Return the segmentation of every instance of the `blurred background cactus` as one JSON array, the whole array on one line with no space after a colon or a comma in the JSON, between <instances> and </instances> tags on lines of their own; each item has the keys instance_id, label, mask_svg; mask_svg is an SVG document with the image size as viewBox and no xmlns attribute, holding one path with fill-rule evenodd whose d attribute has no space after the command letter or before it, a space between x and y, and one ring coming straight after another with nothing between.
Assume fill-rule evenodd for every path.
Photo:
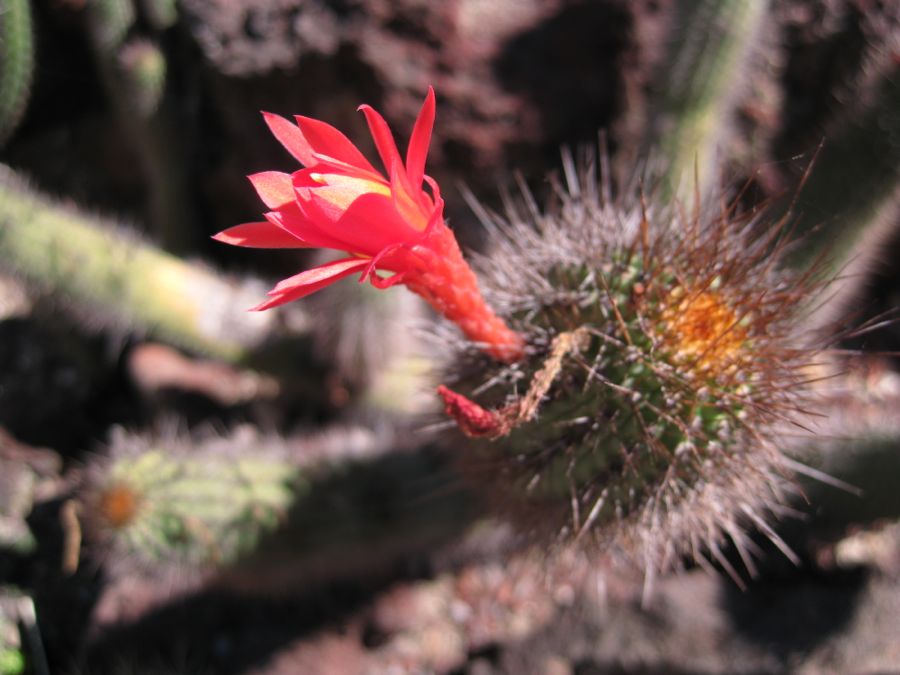
<instances>
[{"instance_id":1,"label":"blurred background cactus","mask_svg":"<svg viewBox=\"0 0 900 675\"><path fill-rule=\"evenodd\" d=\"M4 143L14 131L24 113L29 99L34 68L35 49L32 25L31 4L25 0L13 0L4 3L3 11L0 15L0 46L3 56L0 78L0 146Z\"/></svg>"},{"instance_id":2,"label":"blurred background cactus","mask_svg":"<svg viewBox=\"0 0 900 675\"><path fill-rule=\"evenodd\" d=\"M900 592L897 478L898 229L900 12L895 3L846 0L680 0L433 3L311 0L0 0L0 426L0 584L17 609L0 602L0 670L34 672L728 672L736 661L755 671L896 671ZM247 173L294 166L260 120L259 110L325 119L370 151L358 104L371 103L405 137L429 84L437 89L438 117L428 170L442 185L451 225L465 248L483 253L482 273L493 300L529 338L531 361L504 370L466 351L408 293L375 291L347 281L312 299L260 315L243 311L261 299L266 279L288 276L312 263L308 252L254 252L219 246L208 235L260 216ZM495 412L523 399L540 373L551 373L509 435L493 440L463 438L440 413L435 387L441 381ZM600 129L603 148L594 164L560 160L560 146L595 148ZM640 611L646 568L683 567L680 577L659 577ZM733 571L747 594L699 571ZM615 567L617 547L641 564ZM545 554L527 546L543 530Z\"/></svg>"}]
</instances>

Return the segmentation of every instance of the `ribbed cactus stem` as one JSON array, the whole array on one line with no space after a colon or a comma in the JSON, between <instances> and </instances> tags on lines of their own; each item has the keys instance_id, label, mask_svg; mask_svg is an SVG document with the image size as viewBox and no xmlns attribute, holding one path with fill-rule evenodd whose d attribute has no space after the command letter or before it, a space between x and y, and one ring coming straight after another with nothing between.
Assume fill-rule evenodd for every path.
<instances>
[{"instance_id":1,"label":"ribbed cactus stem","mask_svg":"<svg viewBox=\"0 0 900 675\"><path fill-rule=\"evenodd\" d=\"M258 284L229 281L199 264L188 264L112 226L59 206L32 192L8 168L0 167L0 262L41 289L79 305L95 318L160 336L186 348L233 360L244 358L272 328L273 316L242 311L254 304L261 288Z\"/></svg>"},{"instance_id":2,"label":"ribbed cactus stem","mask_svg":"<svg viewBox=\"0 0 900 675\"><path fill-rule=\"evenodd\" d=\"M661 155L667 169L663 184L666 190L683 197L691 196L696 189L702 194L716 185L718 167L717 152L730 125L729 115L740 83L746 75L746 55L757 42L763 20L768 12L769 0L701 0L682 4L685 10L674 26L675 33L671 39L671 52L658 79L656 138L651 150ZM696 169L698 184L693 180Z\"/></svg>"},{"instance_id":3,"label":"ribbed cactus stem","mask_svg":"<svg viewBox=\"0 0 900 675\"><path fill-rule=\"evenodd\" d=\"M26 108L29 97L34 67L34 37L33 33L30 0L5 0L0 7L0 148L5 143L18 124Z\"/></svg>"}]
</instances>

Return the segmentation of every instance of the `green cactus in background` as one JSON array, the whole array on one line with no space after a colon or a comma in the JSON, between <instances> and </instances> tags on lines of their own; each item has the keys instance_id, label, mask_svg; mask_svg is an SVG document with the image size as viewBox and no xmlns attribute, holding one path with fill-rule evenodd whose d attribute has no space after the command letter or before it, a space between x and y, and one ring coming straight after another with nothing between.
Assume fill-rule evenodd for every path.
<instances>
[{"instance_id":1,"label":"green cactus in background","mask_svg":"<svg viewBox=\"0 0 900 675\"><path fill-rule=\"evenodd\" d=\"M131 112L141 118L150 118L159 108L164 94L167 66L165 56L157 45L148 40L135 39L124 45L118 56L117 71L121 78L126 104L131 108Z\"/></svg>"},{"instance_id":2,"label":"green cactus in background","mask_svg":"<svg viewBox=\"0 0 900 675\"><path fill-rule=\"evenodd\" d=\"M0 675L20 675L25 672L25 659L21 649L19 631L15 621L11 620L0 609Z\"/></svg>"},{"instance_id":3,"label":"green cactus in background","mask_svg":"<svg viewBox=\"0 0 900 675\"><path fill-rule=\"evenodd\" d=\"M181 146L176 140L176 125L164 101L167 69L166 57L161 48L150 39L129 35L137 17L132 0L97 0L88 5L88 30L104 85L120 126L135 151L148 185L148 220L160 244L168 250L179 253L188 251L195 238L193 204L187 185L187 172Z\"/></svg>"},{"instance_id":4,"label":"green cactus in background","mask_svg":"<svg viewBox=\"0 0 900 675\"><path fill-rule=\"evenodd\" d=\"M0 147L5 143L15 129L25 111L29 99L34 67L34 40L30 0L4 0L0 6Z\"/></svg>"},{"instance_id":5,"label":"green cactus in background","mask_svg":"<svg viewBox=\"0 0 900 675\"><path fill-rule=\"evenodd\" d=\"M252 452L238 439L220 439L197 448L175 438L151 442L144 438L118 433L113 440L112 456L94 465L91 481L82 494L92 534L105 547L107 557L123 560L148 571L199 569L231 563L252 550L263 535L276 529L283 520L291 503L307 490L307 482L299 466L271 448L254 447Z\"/></svg>"},{"instance_id":6,"label":"green cactus in background","mask_svg":"<svg viewBox=\"0 0 900 675\"><path fill-rule=\"evenodd\" d=\"M293 583L303 584L315 579L333 579L390 564L403 556L431 550L457 535L475 516L471 495L460 489L459 478L435 452L393 452L403 445L400 435L340 427L309 437L288 440L262 436L245 427L220 437L195 438L169 433L156 436L114 431L108 453L92 460L79 496L87 539L109 571L190 580L196 575L213 574L220 585L249 592L275 592Z\"/></svg>"},{"instance_id":7,"label":"green cactus in background","mask_svg":"<svg viewBox=\"0 0 900 675\"><path fill-rule=\"evenodd\" d=\"M825 135L822 149L810 168L809 177L796 199L801 216L797 225L797 232L804 237L803 243L792 255L791 262L798 266L809 265L823 250L837 272L867 248L862 261L854 260L854 267L871 267L877 251L886 242L877 229L894 228L890 218L896 215L896 205L900 195L900 74L897 63L897 47L873 48L866 67L859 97L849 109L835 120Z\"/></svg>"},{"instance_id":8,"label":"green cactus in background","mask_svg":"<svg viewBox=\"0 0 900 675\"><path fill-rule=\"evenodd\" d=\"M747 58L757 42L768 10L768 0L701 0L697 2L681 2L683 12L675 26L667 66L657 80L656 133L648 152L659 154L667 164L667 172L662 188L671 194L690 195L695 188L702 193L717 186L719 165L717 154L726 139L731 123L729 115L741 82L746 76Z\"/></svg>"},{"instance_id":9,"label":"green cactus in background","mask_svg":"<svg viewBox=\"0 0 900 675\"><path fill-rule=\"evenodd\" d=\"M470 436L488 438L460 454L466 471L495 505L538 533L591 538L624 551L652 572L706 549L727 565L718 549L723 535L732 538L752 570L741 524L751 523L772 534L762 517L778 510L786 484L779 439L780 427L796 417L808 394L806 369L817 358L816 338L802 334L799 323L817 282L778 271L780 229L753 238L754 218L735 214L732 207L687 209L612 198L608 184L598 188L589 171L579 177L571 158L565 167L569 183L558 209L542 215L534 206L522 216L514 208L495 230L507 232L481 271L492 302L528 340L528 356L520 363L502 368L469 346L457 348L448 370L451 383L491 411L443 388L447 410Z\"/></svg>"},{"instance_id":10,"label":"green cactus in background","mask_svg":"<svg viewBox=\"0 0 900 675\"><path fill-rule=\"evenodd\" d=\"M275 316L241 311L254 304L263 286L256 282L230 281L196 264L189 264L163 252L121 229L53 204L51 200L30 190L21 179L0 165L0 259L4 268L17 274L39 290L74 304L96 325L122 326L161 336L183 347L237 361L243 359L270 334Z\"/></svg>"},{"instance_id":11,"label":"green cactus in background","mask_svg":"<svg viewBox=\"0 0 900 675\"><path fill-rule=\"evenodd\" d=\"M88 29L91 34L93 44L100 51L107 54L112 53L123 43L135 21L136 15L133 0L90 0L87 4Z\"/></svg>"},{"instance_id":12,"label":"green cactus in background","mask_svg":"<svg viewBox=\"0 0 900 675\"><path fill-rule=\"evenodd\" d=\"M162 31L174 26L178 19L178 11L176 0L140 0L139 5L142 14L153 28L158 31Z\"/></svg>"},{"instance_id":13,"label":"green cactus in background","mask_svg":"<svg viewBox=\"0 0 900 675\"><path fill-rule=\"evenodd\" d=\"M400 289L389 295L365 284L335 284L310 299L311 313L318 317L312 329L317 354L333 367L331 396L339 406L359 396L356 407L357 411L399 415L421 413L430 407L432 382L430 377L431 363L417 331L427 321L424 303L411 293Z\"/></svg>"}]
</instances>

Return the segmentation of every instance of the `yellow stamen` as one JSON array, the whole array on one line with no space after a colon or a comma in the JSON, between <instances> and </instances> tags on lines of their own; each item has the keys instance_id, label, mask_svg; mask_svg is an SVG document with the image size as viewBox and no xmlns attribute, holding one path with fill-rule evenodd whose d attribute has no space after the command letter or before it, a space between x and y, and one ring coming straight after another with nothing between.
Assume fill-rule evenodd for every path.
<instances>
[{"instance_id":1,"label":"yellow stamen","mask_svg":"<svg viewBox=\"0 0 900 675\"><path fill-rule=\"evenodd\" d=\"M677 358L694 362L695 367L704 371L712 369L726 369L739 359L748 337L748 330L732 307L717 292L708 290L693 294L673 293L675 302L665 309L662 315L665 340L669 342Z\"/></svg>"}]
</instances>

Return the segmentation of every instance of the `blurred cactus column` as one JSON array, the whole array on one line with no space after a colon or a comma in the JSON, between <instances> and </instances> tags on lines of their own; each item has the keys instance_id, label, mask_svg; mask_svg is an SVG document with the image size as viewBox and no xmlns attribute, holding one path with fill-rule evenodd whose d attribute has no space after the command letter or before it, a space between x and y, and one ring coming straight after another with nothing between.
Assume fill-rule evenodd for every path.
<instances>
[{"instance_id":1,"label":"blurred cactus column","mask_svg":"<svg viewBox=\"0 0 900 675\"><path fill-rule=\"evenodd\" d=\"M234 361L245 359L272 331L276 315L241 311L257 302L265 287L259 282L233 282L198 264L189 264L105 223L89 219L73 211L53 205L48 199L30 191L8 168L0 165L0 268L14 272L41 290L75 306L95 324L102 323L157 335L183 347Z\"/></svg>"},{"instance_id":2,"label":"blurred cactus column","mask_svg":"<svg viewBox=\"0 0 900 675\"><path fill-rule=\"evenodd\" d=\"M129 139L139 160L148 185L148 216L150 224L160 244L173 253L183 253L190 250L197 237L196 219L188 185L188 171L176 137L172 111L165 97L168 66L166 55L155 40L134 34L137 15L133 0L89 0L87 7L88 32L103 80L121 129ZM141 6L149 24L158 31L171 27L177 18L175 6L170 0L144 0Z\"/></svg>"},{"instance_id":3,"label":"blurred cactus column","mask_svg":"<svg viewBox=\"0 0 900 675\"><path fill-rule=\"evenodd\" d=\"M16 127L25 111L29 98L34 66L34 44L30 0L0 0L0 147L6 142Z\"/></svg>"},{"instance_id":4,"label":"blurred cactus column","mask_svg":"<svg viewBox=\"0 0 900 675\"><path fill-rule=\"evenodd\" d=\"M731 109L746 67L746 59L756 43L769 6L768 0L681 0L670 40L670 54L657 80L654 145L649 151L661 154L667 169L663 183L664 191L686 197L696 190L702 194L715 185L718 173L717 149L729 130ZM694 180L695 166L698 185Z\"/></svg>"},{"instance_id":5,"label":"blurred cactus column","mask_svg":"<svg viewBox=\"0 0 900 675\"><path fill-rule=\"evenodd\" d=\"M890 43L872 48L861 79L853 92L855 104L833 121L825 131L823 148L812 165L808 179L797 198L797 234L804 237L802 246L797 248L790 262L800 266L810 265L824 250L833 271L860 279L877 261L891 236L896 236L900 218L900 59L900 36L892 36Z\"/></svg>"}]
</instances>

